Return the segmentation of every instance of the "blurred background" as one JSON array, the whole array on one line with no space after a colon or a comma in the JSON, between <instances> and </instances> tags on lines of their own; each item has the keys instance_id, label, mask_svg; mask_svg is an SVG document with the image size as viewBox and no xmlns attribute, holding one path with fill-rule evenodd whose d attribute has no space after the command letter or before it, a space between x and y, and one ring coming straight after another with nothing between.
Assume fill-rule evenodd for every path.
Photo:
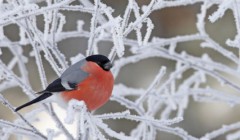
<instances>
[{"instance_id":1,"label":"blurred background","mask_svg":"<svg viewBox=\"0 0 240 140\"><path fill-rule=\"evenodd\" d=\"M206 103L208 102L196 102L191 99L190 103L184 115L184 121L176 125L181 127L190 134L196 137L201 137L207 133L219 128L224 124L229 124L240 121L240 107L239 105L232 107L224 103L216 102ZM154 36L162 38L169 38L184 35L193 34L198 32L196 27L197 15L200 11L201 3L186 6L165 8L161 10L155 11L150 15L154 25L154 29L151 38ZM124 67L120 72L115 82L116 84L123 83L129 87L142 88L147 88L158 72L161 66L167 66L168 73L172 72L175 66L174 62L166 59L158 58L151 58ZM232 11L228 10L222 18L214 23L210 23L208 19L205 19L206 23L206 29L211 38L235 54L238 55L238 50L230 47L226 46L225 41L229 38L233 39L236 34L236 28ZM85 54L87 48L88 38L77 37L64 40L58 43L57 45L60 50L66 57L69 63L70 61L70 57L75 56L80 53ZM199 41L191 41L191 42L178 43L177 52L184 50L189 54L196 56L201 56L202 54L207 52L213 59L224 64L228 64L231 68L231 62L223 56L212 50L199 47L201 42ZM61 11L66 17L66 23L63 30L67 31L76 30L77 26L77 21L81 19L85 22L83 29L89 31L89 27L91 18L91 14L68 11ZM38 72L34 57L29 56L32 49L31 45L23 46L25 56L29 58L28 60L27 67L30 80L30 84L35 91L39 91L42 90ZM20 87L14 87L0 92L15 106L19 106L29 100ZM109 126L118 132L121 131L128 135L130 130L138 124L130 121L120 120L108 120L107 122ZM115 9L114 16L123 16L124 11L128 1L126 0L117 1L107 0L101 0L105 3ZM126 109L118 103L110 101L100 109L95 112L97 114L121 111ZM19 41L19 28L14 24L12 24L4 27L4 34L12 41ZM9 120L11 121L16 119L12 112L4 106L0 104L0 119ZM47 61L43 58L45 71L47 75L47 79L49 83L54 80L57 76ZM101 48L99 52L108 56L112 43L102 41L98 44ZM2 54L0 57L3 62L7 63L11 60L12 54L7 48L2 48ZM165 140L167 139L176 140L180 139L179 137L162 132L159 132L157 139ZM44 24L43 15L38 15L38 27L40 30L44 30ZM219 89L223 88L214 80L208 79L209 80L208 84ZM149 4L150 0L139 0L137 1L140 6ZM36 104L21 111L21 113L26 113L38 106ZM208 15L217 10L217 6L212 6L208 11ZM185 78L189 76L194 72L189 70L184 73ZM133 39L137 39L135 33L131 33L128 37ZM13 70L16 74L20 74L17 67ZM64 111L55 106L60 114L64 112ZM125 56L131 55L130 51L126 50ZM40 123L35 123L40 127L44 127L44 124ZM215 140L220 140L226 138L222 136ZM46 123L50 125L47 118L44 118ZM39 5L44 5L46 2L40 2ZM11 136L11 140L15 140L15 136ZM75 128L69 125L69 129L73 129ZM142 33L146 32L143 28ZM121 121L121 125L118 124Z\"/></svg>"}]
</instances>

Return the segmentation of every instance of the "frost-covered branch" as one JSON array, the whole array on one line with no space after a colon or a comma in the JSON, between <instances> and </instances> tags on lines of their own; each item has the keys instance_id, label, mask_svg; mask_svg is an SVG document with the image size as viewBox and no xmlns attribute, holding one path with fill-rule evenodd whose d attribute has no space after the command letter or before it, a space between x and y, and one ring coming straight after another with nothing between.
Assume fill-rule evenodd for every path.
<instances>
[{"instance_id":1,"label":"frost-covered branch","mask_svg":"<svg viewBox=\"0 0 240 140\"><path fill-rule=\"evenodd\" d=\"M49 139L58 139L60 135L68 139L105 139L109 138L124 139L157 139L158 133L165 132L171 135L175 135L183 139L198 140L178 125L182 121L186 122L185 111L191 108L190 101L204 104L210 102L225 103L231 107L240 104L239 70L240 66L239 52L240 42L240 2L236 0L160 0L150 0L145 6L136 0L128 0L119 13L111 5L99 0L77 0L39 0L17 1L0 1L0 57L0 80L1 102L18 117L13 121L0 119L0 135L4 140L15 134L18 139L30 138ZM112 72L117 82L114 87L113 93L110 100L123 108L121 111L106 112L102 114L96 114L87 110L83 101L71 100L64 115L57 110L52 104L40 103L40 106L23 115L17 112L13 112L16 104L5 98L5 91L20 87L30 100L35 97L35 87L32 81L40 81L38 89L46 89L52 77L48 75L48 70L52 69L56 76L60 76L65 69L70 65L89 55L100 53L104 52L114 64ZM168 9L197 5L200 9L196 16L196 29L193 33L177 35L167 38L155 36L156 24L152 17L155 13ZM144 67L145 73L141 75L144 80L140 82L143 87L137 87L119 80L123 69L132 71L131 67L140 64L144 64L143 60L152 59L153 57L168 63L157 62L153 64L159 66L155 73L147 73L152 67ZM226 15L226 11L231 11L236 31L232 38L227 37L224 45L214 39L207 29L205 24L214 24ZM239 135L239 122L229 124L205 134L199 139L212 139L225 134L227 139L236 139ZM79 43L77 47L86 47L86 50L79 52L75 52L74 56L68 56L72 53L71 46L60 47L61 43L74 38L84 40L88 43L87 47ZM129 128L130 133L115 130L109 122L123 120L138 123L133 127ZM45 130L40 130L39 126L34 125L37 121L41 122L40 113L45 113L51 120L45 120L46 125L50 121L54 122L57 128L50 127ZM200 43L191 47L195 50L204 49L204 53L194 54L190 51L183 44L196 41ZM68 30L68 23L72 22L69 17L73 12L81 15L74 21L75 27ZM17 39L8 34L9 27L13 26L18 28L15 32ZM37 69L34 79L30 73L29 62L35 62L31 66ZM144 79L151 75L155 75L149 81ZM69 125L76 127L73 132L69 129ZM129 81L132 75L127 75ZM63 122L61 116L66 116ZM115 126L121 126L120 122ZM212 10L213 5L217 8Z\"/></svg>"}]
</instances>

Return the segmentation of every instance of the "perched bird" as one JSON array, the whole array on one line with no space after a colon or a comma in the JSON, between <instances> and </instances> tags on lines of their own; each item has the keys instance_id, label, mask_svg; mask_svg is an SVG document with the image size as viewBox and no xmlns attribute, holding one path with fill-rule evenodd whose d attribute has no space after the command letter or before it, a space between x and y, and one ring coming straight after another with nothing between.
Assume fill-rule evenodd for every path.
<instances>
[{"instance_id":1,"label":"perched bird","mask_svg":"<svg viewBox=\"0 0 240 140\"><path fill-rule=\"evenodd\" d=\"M25 107L50 97L62 107L66 107L68 102L73 99L84 101L87 107L90 111L98 108L105 104L109 99L111 95L114 83L114 79L112 74L110 70L112 66L112 64L109 59L105 56L101 55L92 55L85 58L74 64L67 69L62 73L61 77L52 82L46 89L36 94L42 94L31 101L24 104L16 108L15 111L17 111Z\"/></svg>"}]
</instances>

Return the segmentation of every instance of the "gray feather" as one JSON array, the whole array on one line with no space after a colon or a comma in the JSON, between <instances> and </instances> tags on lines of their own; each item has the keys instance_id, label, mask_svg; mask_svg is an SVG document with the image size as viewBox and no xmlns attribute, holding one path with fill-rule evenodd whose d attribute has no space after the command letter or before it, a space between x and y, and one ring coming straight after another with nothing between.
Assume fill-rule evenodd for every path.
<instances>
[{"instance_id":1,"label":"gray feather","mask_svg":"<svg viewBox=\"0 0 240 140\"><path fill-rule=\"evenodd\" d=\"M89 74L81 69L86 63L87 61L84 59L76 63L71 66L65 71L63 73L61 76L61 82L63 86L67 89L70 89L70 86L68 86L69 83L76 84L80 83L82 81L86 78L87 78Z\"/></svg>"}]
</instances>

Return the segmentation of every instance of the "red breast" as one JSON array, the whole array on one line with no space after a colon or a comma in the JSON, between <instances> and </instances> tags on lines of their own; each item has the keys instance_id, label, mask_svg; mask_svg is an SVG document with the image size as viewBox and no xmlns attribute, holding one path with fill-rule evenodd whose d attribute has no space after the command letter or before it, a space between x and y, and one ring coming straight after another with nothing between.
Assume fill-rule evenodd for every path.
<instances>
[{"instance_id":1,"label":"red breast","mask_svg":"<svg viewBox=\"0 0 240 140\"><path fill-rule=\"evenodd\" d=\"M78 87L76 90L63 92L62 95L63 99L67 102L72 99L83 100L87 106L88 110L94 110L100 107L106 103L109 99L111 95L113 88L114 83L114 79L112 74L111 71L106 71L104 70L94 62L88 61L90 62L86 62L86 66L85 64L81 69L86 72L90 75L84 80L80 83L79 82Z\"/></svg>"}]
</instances>

